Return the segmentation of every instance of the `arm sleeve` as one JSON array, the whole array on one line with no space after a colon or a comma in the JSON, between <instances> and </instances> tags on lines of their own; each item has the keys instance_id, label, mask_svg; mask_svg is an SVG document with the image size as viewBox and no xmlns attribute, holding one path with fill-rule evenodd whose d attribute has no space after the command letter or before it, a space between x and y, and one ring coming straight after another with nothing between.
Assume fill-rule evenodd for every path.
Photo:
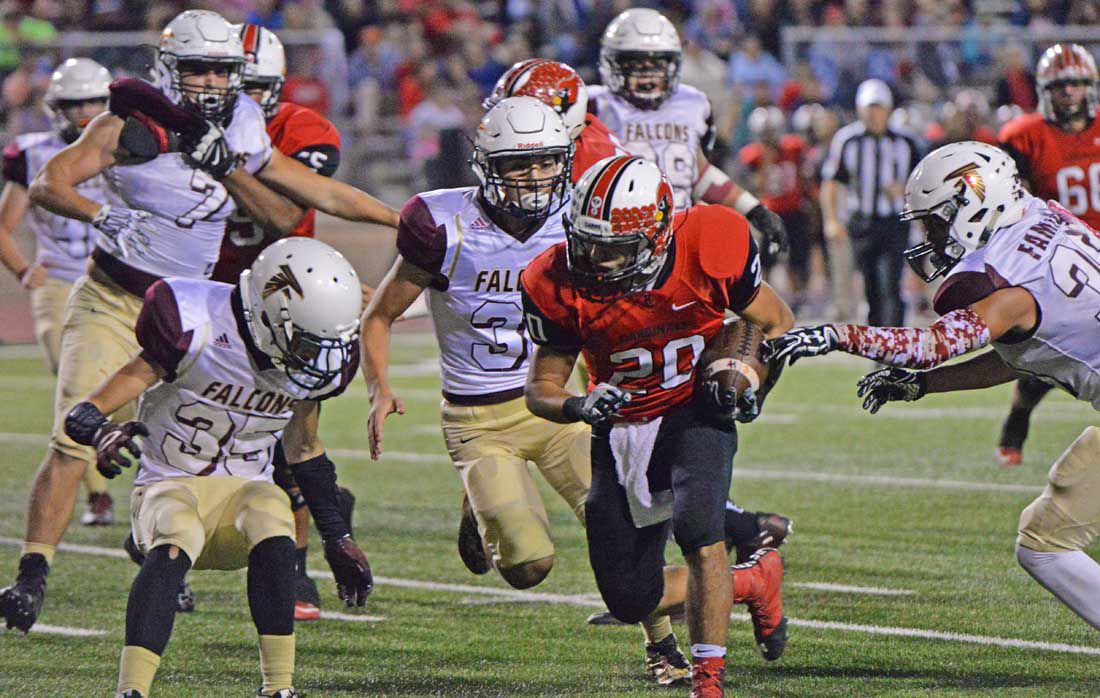
<instances>
[{"instance_id":1,"label":"arm sleeve","mask_svg":"<svg viewBox=\"0 0 1100 698\"><path fill-rule=\"evenodd\" d=\"M447 248L447 236L444 226L437 225L425 202L418 196L413 196L401 210L396 243L398 251L405 260L433 275L432 287L438 290L446 290L449 281L442 273L442 267Z\"/></svg>"},{"instance_id":2,"label":"arm sleeve","mask_svg":"<svg viewBox=\"0 0 1100 698\"><path fill-rule=\"evenodd\" d=\"M990 330L980 316L968 308L948 312L926 329L903 327L874 327L843 324L836 326L839 338L838 348L845 352L895 366L914 369L928 369L989 344L991 340Z\"/></svg>"},{"instance_id":3,"label":"arm sleeve","mask_svg":"<svg viewBox=\"0 0 1100 698\"><path fill-rule=\"evenodd\" d=\"M13 141L4 148L2 168L3 179L21 185L26 189L29 185L29 180L26 153L19 147L17 142Z\"/></svg>"},{"instance_id":4,"label":"arm sleeve","mask_svg":"<svg viewBox=\"0 0 1100 698\"><path fill-rule=\"evenodd\" d=\"M176 373L190 346L192 335L191 331L183 332L178 304L170 285L165 280L159 280L146 291L143 306L136 323L135 332L144 359L161 368L165 373L164 380L171 382L176 379Z\"/></svg>"},{"instance_id":5,"label":"arm sleeve","mask_svg":"<svg viewBox=\"0 0 1100 698\"><path fill-rule=\"evenodd\" d=\"M735 312L739 312L749 305L755 298L759 291L762 281L762 267L759 249L753 237L747 234L748 250L745 263L738 276L732 277L727 285L729 297L729 308Z\"/></svg>"}]
</instances>

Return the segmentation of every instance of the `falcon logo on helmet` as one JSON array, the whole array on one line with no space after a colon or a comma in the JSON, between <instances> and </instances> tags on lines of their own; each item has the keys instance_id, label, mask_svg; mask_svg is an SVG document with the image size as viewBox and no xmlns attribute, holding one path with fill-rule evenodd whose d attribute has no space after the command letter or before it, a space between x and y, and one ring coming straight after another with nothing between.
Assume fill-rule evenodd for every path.
<instances>
[{"instance_id":1,"label":"falcon logo on helmet","mask_svg":"<svg viewBox=\"0 0 1100 698\"><path fill-rule=\"evenodd\" d=\"M945 274L965 256L986 245L995 231L1018 221L1025 207L1024 193L1015 163L1003 150L981 142L965 141L940 147L922 159L908 179L905 192L906 203L900 217L904 221L920 221L926 234L925 242L905 250L905 258L916 273L927 282Z\"/></svg>"},{"instance_id":2,"label":"falcon logo on helmet","mask_svg":"<svg viewBox=\"0 0 1100 698\"><path fill-rule=\"evenodd\" d=\"M241 274L239 286L245 323L256 346L282 367L292 382L309 390L320 390L338 378L349 363L356 348L362 304L361 286L356 272L341 254L326 244L311 238L294 237L281 240L266 248L249 269Z\"/></svg>"},{"instance_id":3,"label":"falcon logo on helmet","mask_svg":"<svg viewBox=\"0 0 1100 698\"><path fill-rule=\"evenodd\" d=\"M489 109L507 97L526 96L535 98L554 109L562 118L572 139L577 138L585 125L588 100L587 91L584 81L574 69L564 63L540 58L535 58L516 63L501 76L489 97L484 100L483 107Z\"/></svg>"},{"instance_id":4,"label":"falcon logo on helmet","mask_svg":"<svg viewBox=\"0 0 1100 698\"><path fill-rule=\"evenodd\" d=\"M229 123L242 83L245 59L238 29L216 12L204 10L188 10L175 17L162 32L157 64L160 86L173 101L196 111L204 118L224 126ZM213 80L209 79L211 72L217 77Z\"/></svg>"},{"instance_id":5,"label":"falcon logo on helmet","mask_svg":"<svg viewBox=\"0 0 1100 698\"><path fill-rule=\"evenodd\" d=\"M532 97L518 96L503 99L490 108L478 126L471 166L481 183L480 192L486 203L496 211L504 215L533 222L541 221L561 209L568 200L568 192L574 148L562 118L551 107Z\"/></svg>"},{"instance_id":6,"label":"falcon logo on helmet","mask_svg":"<svg viewBox=\"0 0 1100 698\"><path fill-rule=\"evenodd\" d=\"M1098 101L1098 85L1100 77L1094 57L1086 48L1078 44L1055 44L1044 52L1036 66L1036 79L1039 95L1039 110L1047 121L1059 125L1078 118L1095 118ZM1084 96L1078 103L1067 106L1056 104L1053 92L1067 86L1084 86Z\"/></svg>"},{"instance_id":7,"label":"falcon logo on helmet","mask_svg":"<svg viewBox=\"0 0 1100 698\"><path fill-rule=\"evenodd\" d=\"M676 90L679 83L682 60L682 45L677 31L670 21L654 9L637 8L624 11L612 20L601 39L599 70L602 82L616 95L640 109L651 110L659 108Z\"/></svg>"},{"instance_id":8,"label":"falcon logo on helmet","mask_svg":"<svg viewBox=\"0 0 1100 698\"><path fill-rule=\"evenodd\" d=\"M656 165L636 156L613 156L599 162L586 171L574 189L572 208L563 218L567 241L567 264L574 287L581 296L592 301L610 302L644 288L657 276L664 264L672 240L673 194L666 177Z\"/></svg>"}]
</instances>

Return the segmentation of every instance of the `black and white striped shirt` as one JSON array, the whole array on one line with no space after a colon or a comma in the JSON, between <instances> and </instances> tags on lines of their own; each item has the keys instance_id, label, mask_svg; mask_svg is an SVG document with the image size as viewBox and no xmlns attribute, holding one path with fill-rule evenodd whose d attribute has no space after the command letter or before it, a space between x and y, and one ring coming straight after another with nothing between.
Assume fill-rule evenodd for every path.
<instances>
[{"instance_id":1,"label":"black and white striped shirt","mask_svg":"<svg viewBox=\"0 0 1100 698\"><path fill-rule=\"evenodd\" d=\"M904 205L904 195L891 196L887 193L894 186L896 192L903 192L904 186L911 171L922 157L916 137L907 132L889 128L881 135L877 136L868 132L864 123L858 120L837 131L832 140L828 155L822 167L822 180L834 180L846 186L848 211L853 215L858 214L867 217L896 217Z\"/></svg>"}]
</instances>

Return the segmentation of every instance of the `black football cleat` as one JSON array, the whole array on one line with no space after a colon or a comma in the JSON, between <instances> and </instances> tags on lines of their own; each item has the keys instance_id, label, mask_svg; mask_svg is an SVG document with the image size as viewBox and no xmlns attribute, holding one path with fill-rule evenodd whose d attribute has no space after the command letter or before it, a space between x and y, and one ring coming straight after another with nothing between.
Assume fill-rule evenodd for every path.
<instances>
[{"instance_id":1,"label":"black football cleat","mask_svg":"<svg viewBox=\"0 0 1100 698\"><path fill-rule=\"evenodd\" d=\"M261 689L256 692L256 697L271 698L301 698L305 694L301 694L292 688L286 689L282 689L274 693L266 693Z\"/></svg>"},{"instance_id":2,"label":"black football cleat","mask_svg":"<svg viewBox=\"0 0 1100 698\"><path fill-rule=\"evenodd\" d=\"M692 667L680 650L674 634L669 634L667 637L655 643L646 645L646 676L662 686L668 686L683 682L689 681L692 673Z\"/></svg>"},{"instance_id":3,"label":"black football cleat","mask_svg":"<svg viewBox=\"0 0 1100 698\"><path fill-rule=\"evenodd\" d=\"M610 611L605 610L600 612L596 612L588 616L586 623L591 625L604 626L623 626L628 624L613 616Z\"/></svg>"},{"instance_id":4,"label":"black football cleat","mask_svg":"<svg viewBox=\"0 0 1100 698\"><path fill-rule=\"evenodd\" d=\"M130 689L125 691L117 693L115 698L145 698L144 694L142 694L139 690L135 689Z\"/></svg>"},{"instance_id":5,"label":"black football cleat","mask_svg":"<svg viewBox=\"0 0 1100 698\"><path fill-rule=\"evenodd\" d=\"M10 629L15 628L27 633L37 620L43 605L46 589L46 580L49 570L49 565L43 555L36 553L22 555L16 582L12 585L0 590L0 617L6 618L6 627Z\"/></svg>"},{"instance_id":6,"label":"black football cleat","mask_svg":"<svg viewBox=\"0 0 1100 698\"><path fill-rule=\"evenodd\" d=\"M177 595L177 612L184 613L190 613L195 611L196 605L196 599L194 590L185 578L181 583Z\"/></svg>"},{"instance_id":7,"label":"black football cleat","mask_svg":"<svg viewBox=\"0 0 1100 698\"><path fill-rule=\"evenodd\" d=\"M464 495L462 505L462 515L458 531L457 545L460 558L470 572L476 575L482 575L488 573L492 566L483 541L479 532L476 518L471 507L468 496Z\"/></svg>"},{"instance_id":8,"label":"black football cleat","mask_svg":"<svg viewBox=\"0 0 1100 698\"><path fill-rule=\"evenodd\" d=\"M754 539L744 544L736 545L736 565L747 561L754 553L763 548L777 548L782 545L793 530L793 525L791 519L780 514L762 512L757 514L757 522L760 532Z\"/></svg>"}]
</instances>

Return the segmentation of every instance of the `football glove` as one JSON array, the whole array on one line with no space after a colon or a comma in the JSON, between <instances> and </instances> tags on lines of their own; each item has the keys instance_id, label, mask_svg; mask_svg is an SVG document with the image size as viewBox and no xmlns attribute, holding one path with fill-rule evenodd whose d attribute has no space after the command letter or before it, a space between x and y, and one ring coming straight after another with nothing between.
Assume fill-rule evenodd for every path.
<instances>
[{"instance_id":1,"label":"football glove","mask_svg":"<svg viewBox=\"0 0 1100 698\"><path fill-rule=\"evenodd\" d=\"M333 573L337 586L338 596L349 607L357 606L362 607L373 589L373 578L369 562L350 534L334 540L325 540L324 545L325 557Z\"/></svg>"},{"instance_id":2,"label":"football glove","mask_svg":"<svg viewBox=\"0 0 1100 698\"><path fill-rule=\"evenodd\" d=\"M864 397L863 408L874 414L886 403L892 401L916 401L926 395L926 372L909 370L896 367L888 367L867 374L858 381L857 397Z\"/></svg>"},{"instance_id":3,"label":"football glove","mask_svg":"<svg viewBox=\"0 0 1100 698\"><path fill-rule=\"evenodd\" d=\"M777 254L788 252L788 238L785 226L781 218L762 204L758 204L748 212L745 219L763 235L769 257L774 259Z\"/></svg>"},{"instance_id":4,"label":"football glove","mask_svg":"<svg viewBox=\"0 0 1100 698\"><path fill-rule=\"evenodd\" d=\"M797 328L767 342L767 349L770 353L770 358L776 360L788 360L791 366L798 360L805 357L820 356L835 350L839 345L839 336L836 329L833 325L826 324L810 327Z\"/></svg>"},{"instance_id":5,"label":"football glove","mask_svg":"<svg viewBox=\"0 0 1100 698\"><path fill-rule=\"evenodd\" d=\"M622 407L630 401L630 394L613 385L606 383L600 383L587 395L583 397L578 396L567 399L562 411L568 416L578 421L583 421L590 425L602 424L617 414Z\"/></svg>"},{"instance_id":6,"label":"football glove","mask_svg":"<svg viewBox=\"0 0 1100 698\"><path fill-rule=\"evenodd\" d=\"M100 428L95 435L93 444L96 452L96 468L104 477L111 479L120 474L123 467L129 467L130 461L121 453L122 449L127 450L135 460L141 457L141 448L134 438L138 436L149 436L149 430L141 421L128 421L120 424L109 423Z\"/></svg>"},{"instance_id":7,"label":"football glove","mask_svg":"<svg viewBox=\"0 0 1100 698\"><path fill-rule=\"evenodd\" d=\"M225 133L222 128L212 122L206 121L206 129L197 139L186 138L182 141L181 146L185 156L191 165L206 172L219 181L230 175L237 167L236 155L230 150Z\"/></svg>"},{"instance_id":8,"label":"football glove","mask_svg":"<svg viewBox=\"0 0 1100 698\"><path fill-rule=\"evenodd\" d=\"M151 237L157 233L148 219L152 216L149 212L131 209L118 206L103 205L96 214L91 223L118 251L125 258L141 254L148 249Z\"/></svg>"}]
</instances>

